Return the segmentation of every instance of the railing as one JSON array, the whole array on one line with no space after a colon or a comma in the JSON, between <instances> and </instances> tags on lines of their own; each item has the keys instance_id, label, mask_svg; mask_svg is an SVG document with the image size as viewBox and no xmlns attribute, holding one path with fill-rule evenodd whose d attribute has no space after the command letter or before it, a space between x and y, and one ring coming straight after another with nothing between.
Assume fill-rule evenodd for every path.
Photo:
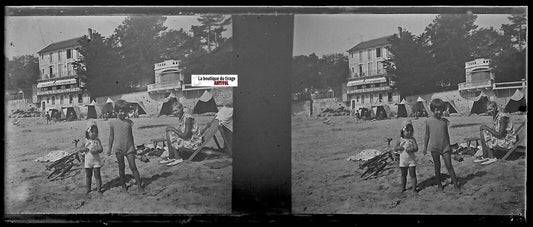
<instances>
[{"instance_id":1,"label":"railing","mask_svg":"<svg viewBox=\"0 0 533 227\"><path fill-rule=\"evenodd\" d=\"M147 85L147 88L148 92L161 90L170 89L181 89L182 87L182 85L180 81L170 81L168 82L155 84L151 84Z\"/></svg>"},{"instance_id":2,"label":"railing","mask_svg":"<svg viewBox=\"0 0 533 227\"><path fill-rule=\"evenodd\" d=\"M459 83L458 86L458 90L465 90L474 89L489 88L493 87L493 82L489 80L485 81L477 82L469 82Z\"/></svg>"},{"instance_id":3,"label":"railing","mask_svg":"<svg viewBox=\"0 0 533 227\"><path fill-rule=\"evenodd\" d=\"M510 89L519 88L523 88L527 87L527 81L523 80L522 81L508 82L499 83L495 83L493 84L493 88L494 90L503 89Z\"/></svg>"},{"instance_id":4,"label":"railing","mask_svg":"<svg viewBox=\"0 0 533 227\"><path fill-rule=\"evenodd\" d=\"M347 94L362 93L378 91L384 91L389 90L392 88L389 86L383 86L381 87L366 88L360 89L348 89Z\"/></svg>"},{"instance_id":5,"label":"railing","mask_svg":"<svg viewBox=\"0 0 533 227\"><path fill-rule=\"evenodd\" d=\"M55 90L37 91L37 93L36 93L38 96L41 95L58 94L65 93L75 92L79 92L83 90L82 89L78 87L74 87L76 88L71 88Z\"/></svg>"}]
</instances>

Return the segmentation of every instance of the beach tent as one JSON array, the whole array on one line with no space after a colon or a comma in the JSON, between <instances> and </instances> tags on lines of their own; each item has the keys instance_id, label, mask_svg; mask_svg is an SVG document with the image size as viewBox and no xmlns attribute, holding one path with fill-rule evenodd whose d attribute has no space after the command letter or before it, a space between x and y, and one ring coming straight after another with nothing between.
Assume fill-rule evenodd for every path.
<instances>
[{"instance_id":1,"label":"beach tent","mask_svg":"<svg viewBox=\"0 0 533 227\"><path fill-rule=\"evenodd\" d=\"M93 100L90 104L84 105L87 106L87 115L86 119L96 119L97 117L96 106L96 102Z\"/></svg>"},{"instance_id":2,"label":"beach tent","mask_svg":"<svg viewBox=\"0 0 533 227\"><path fill-rule=\"evenodd\" d=\"M374 112L374 116L378 119L386 119L390 117L390 107L386 105L381 104L377 104L377 105L372 106L372 111Z\"/></svg>"},{"instance_id":3,"label":"beach tent","mask_svg":"<svg viewBox=\"0 0 533 227\"><path fill-rule=\"evenodd\" d=\"M108 99L107 99L105 104L103 106L101 110L101 113L102 115L106 113L110 113L114 112L114 103L108 96Z\"/></svg>"},{"instance_id":4,"label":"beach tent","mask_svg":"<svg viewBox=\"0 0 533 227\"><path fill-rule=\"evenodd\" d=\"M526 106L526 101L525 96L521 91L517 89L513 95L508 101L506 105L505 104L504 112L510 113L519 112L517 111L524 112L527 110Z\"/></svg>"},{"instance_id":5,"label":"beach tent","mask_svg":"<svg viewBox=\"0 0 533 227\"><path fill-rule=\"evenodd\" d=\"M211 93L206 90L199 99L193 109L193 114L200 114L210 112L218 112L218 109L215 102L214 98Z\"/></svg>"},{"instance_id":6,"label":"beach tent","mask_svg":"<svg viewBox=\"0 0 533 227\"><path fill-rule=\"evenodd\" d=\"M173 103L178 102L177 98L172 92L168 97L162 100L161 101L161 105L159 108L159 112L158 116L165 115L172 115L172 107Z\"/></svg>"},{"instance_id":7,"label":"beach tent","mask_svg":"<svg viewBox=\"0 0 533 227\"><path fill-rule=\"evenodd\" d=\"M402 99L402 101L400 103L394 104L397 105L397 117L407 117L411 114L411 110L409 105L406 105L405 99Z\"/></svg>"},{"instance_id":8,"label":"beach tent","mask_svg":"<svg viewBox=\"0 0 533 227\"><path fill-rule=\"evenodd\" d=\"M442 99L446 106L447 113L450 114L454 113L458 113L458 111L454 101L450 99L442 98Z\"/></svg>"},{"instance_id":9,"label":"beach tent","mask_svg":"<svg viewBox=\"0 0 533 227\"><path fill-rule=\"evenodd\" d=\"M59 119L57 120L61 119L61 115L62 115L60 110L52 108L48 110L50 111L49 112L52 119Z\"/></svg>"},{"instance_id":10,"label":"beach tent","mask_svg":"<svg viewBox=\"0 0 533 227\"><path fill-rule=\"evenodd\" d=\"M143 114L147 114L146 108L143 102L139 100L138 99L133 97L129 98L124 98L123 96L123 100L129 103L131 107L138 110L138 114L140 115Z\"/></svg>"},{"instance_id":11,"label":"beach tent","mask_svg":"<svg viewBox=\"0 0 533 227\"><path fill-rule=\"evenodd\" d=\"M470 110L470 114L479 114L486 113L487 111L487 105L489 101L489 99L486 94L482 91L479 96L474 99L474 102Z\"/></svg>"},{"instance_id":12,"label":"beach tent","mask_svg":"<svg viewBox=\"0 0 533 227\"><path fill-rule=\"evenodd\" d=\"M70 105L72 106L65 106L61 108L63 113L64 113L64 116L61 117L64 118L62 117L66 118L68 121L69 117L72 117L71 120L75 120L79 119L80 114L80 110L78 106L74 106Z\"/></svg>"},{"instance_id":13,"label":"beach tent","mask_svg":"<svg viewBox=\"0 0 533 227\"><path fill-rule=\"evenodd\" d=\"M417 113L421 111L426 113L422 116L428 116L431 112L429 106L425 100L419 96L417 99L416 103L411 108L413 113Z\"/></svg>"}]
</instances>

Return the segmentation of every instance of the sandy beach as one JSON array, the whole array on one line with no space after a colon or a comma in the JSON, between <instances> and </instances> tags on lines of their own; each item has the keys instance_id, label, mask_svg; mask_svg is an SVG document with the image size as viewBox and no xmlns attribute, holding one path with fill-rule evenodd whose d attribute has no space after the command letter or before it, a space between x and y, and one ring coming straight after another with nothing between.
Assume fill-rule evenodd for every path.
<instances>
[{"instance_id":1,"label":"sandy beach","mask_svg":"<svg viewBox=\"0 0 533 227\"><path fill-rule=\"evenodd\" d=\"M525 185L526 161L524 156L508 161L501 161L485 166L473 162L474 157L465 155L463 161L452 161L461 188L460 192L454 191L446 168L442 165L441 171L446 179L443 192L438 193L430 154L424 156L421 152L416 154L418 159L417 173L419 192L417 197L407 192L400 193L400 173L398 168L389 169L379 178L363 180L359 176L364 172L358 168L362 162L348 161L347 158L365 149L387 150L386 138L398 139L401 123L405 118L355 123L355 118L346 116L330 117L328 124L323 123L325 118L311 118L294 116L292 122L292 189L293 213L328 213L343 214L347 213L364 214L422 214L493 215L524 215L525 207ZM449 116L450 124L450 135L451 143L462 143L465 137L479 136L479 125L492 123L490 116L473 116ZM424 118L417 119L411 118L415 130L414 134L419 146L423 146ZM527 115L511 115L514 125L526 121ZM409 178L406 187L411 187ZM526 130L519 136L524 136Z\"/></svg>"},{"instance_id":2,"label":"sandy beach","mask_svg":"<svg viewBox=\"0 0 533 227\"><path fill-rule=\"evenodd\" d=\"M85 195L85 173L83 169L78 169L68 178L52 181L47 180L49 172L46 168L47 163L35 162L37 158L45 155L54 150L74 151L73 139L80 139L80 147L84 138L84 132L86 125L86 120L67 122L57 122L46 126L45 118L21 118L19 126L12 124L13 119L5 119L5 154L4 201L6 214L42 214L119 213L148 214L152 213L171 214L214 213L231 213L231 201L232 169L231 164L218 168L211 168L209 163L231 163L232 159L226 155L193 162L186 161L174 166L166 166L159 163L160 157L148 156L151 161L144 163L137 159L136 163L146 191L144 195L137 192L137 188L129 167L126 163L126 178L130 186L127 192L121 192L119 184L118 167L115 156L102 155L104 164L101 170L104 193L101 195L95 191ZM167 125L176 125L176 118L162 116L158 118L133 118L133 131L136 145L143 144L151 144L150 139L164 137L164 130ZM99 130L105 152L108 146L109 126L103 119L96 120ZM198 116L200 129L214 116ZM211 141L208 147L216 148L215 142ZM94 191L96 186L93 179L92 187ZM222 141L219 135L217 140Z\"/></svg>"}]
</instances>

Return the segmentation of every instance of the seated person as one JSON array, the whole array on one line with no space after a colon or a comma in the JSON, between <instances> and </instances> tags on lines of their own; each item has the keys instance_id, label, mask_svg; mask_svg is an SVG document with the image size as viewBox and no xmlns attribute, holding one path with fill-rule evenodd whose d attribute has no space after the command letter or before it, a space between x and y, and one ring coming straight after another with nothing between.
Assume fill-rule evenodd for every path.
<instances>
[{"instance_id":1,"label":"seated person","mask_svg":"<svg viewBox=\"0 0 533 227\"><path fill-rule=\"evenodd\" d=\"M508 150L512 148L517 143L518 139L512 124L508 115L504 113L499 112L497 103L494 101L490 101L487 106L487 112L489 116L492 116L493 123L492 127L485 125L480 126L480 136L482 147L483 154L482 158L474 160L474 162L482 162L481 164L485 165L493 163L498 160L493 155L494 150Z\"/></svg>"},{"instance_id":2,"label":"seated person","mask_svg":"<svg viewBox=\"0 0 533 227\"><path fill-rule=\"evenodd\" d=\"M178 124L177 129L169 125L166 129L166 138L168 143L169 153L169 157L160 161L161 164L174 165L181 163L186 156L190 156L192 152L199 148L202 142L202 138L196 121L191 115L184 112L183 105L179 102L174 102L172 109L174 116L178 117Z\"/></svg>"},{"instance_id":3,"label":"seated person","mask_svg":"<svg viewBox=\"0 0 533 227\"><path fill-rule=\"evenodd\" d=\"M224 138L228 140L229 146L231 151L232 135L233 127L233 107L231 103L228 103L223 107L219 110L215 117L219 122L220 127L221 126L223 133Z\"/></svg>"}]
</instances>

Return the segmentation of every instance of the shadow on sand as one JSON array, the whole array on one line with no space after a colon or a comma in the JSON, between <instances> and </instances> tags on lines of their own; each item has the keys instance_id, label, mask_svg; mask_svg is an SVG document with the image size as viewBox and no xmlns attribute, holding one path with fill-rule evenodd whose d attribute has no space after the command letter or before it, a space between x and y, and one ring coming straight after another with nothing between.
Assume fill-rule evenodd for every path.
<instances>
[{"instance_id":1,"label":"shadow on sand","mask_svg":"<svg viewBox=\"0 0 533 227\"><path fill-rule=\"evenodd\" d=\"M156 174L149 178L141 178L142 183L143 187L145 187L160 178L164 178L168 177L172 175L172 173L168 172L164 172L160 174ZM118 177L106 183L102 186L102 191L106 191L111 189L112 188L117 187L121 187L121 182L120 177ZM125 182L129 182L130 180L134 179L133 175L129 174L125 174Z\"/></svg>"},{"instance_id":2,"label":"shadow on sand","mask_svg":"<svg viewBox=\"0 0 533 227\"><path fill-rule=\"evenodd\" d=\"M481 177L487 174L487 172L485 171L481 171L479 172L473 173L463 177L458 177L457 179L459 186L460 187L461 187L469 181L477 177ZM424 190L426 188L437 185L437 180L436 182L435 176L432 177L427 179L418 184L419 190L420 191ZM441 182L444 182L451 177L447 174L441 173ZM443 185L444 189L447 185Z\"/></svg>"}]
</instances>

